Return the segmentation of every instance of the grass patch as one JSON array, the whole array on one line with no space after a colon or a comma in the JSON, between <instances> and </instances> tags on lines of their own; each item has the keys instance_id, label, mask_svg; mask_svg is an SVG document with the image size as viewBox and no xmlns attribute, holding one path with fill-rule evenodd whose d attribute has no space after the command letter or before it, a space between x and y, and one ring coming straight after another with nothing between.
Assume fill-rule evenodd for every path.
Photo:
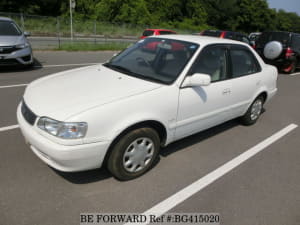
<instances>
[{"instance_id":1,"label":"grass patch","mask_svg":"<svg viewBox=\"0 0 300 225\"><path fill-rule=\"evenodd\" d=\"M68 43L62 43L59 48L55 49L55 50L74 51L102 51L109 50L118 51L122 50L126 48L131 44L129 43L123 43L113 42L99 43L95 43L77 42L73 42Z\"/></svg>"}]
</instances>

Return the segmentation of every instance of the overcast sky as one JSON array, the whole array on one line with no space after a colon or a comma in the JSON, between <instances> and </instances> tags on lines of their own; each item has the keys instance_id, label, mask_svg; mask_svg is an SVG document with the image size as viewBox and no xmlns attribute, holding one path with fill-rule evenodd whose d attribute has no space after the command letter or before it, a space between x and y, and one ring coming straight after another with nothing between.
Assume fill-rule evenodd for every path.
<instances>
[{"instance_id":1,"label":"overcast sky","mask_svg":"<svg viewBox=\"0 0 300 225\"><path fill-rule=\"evenodd\" d=\"M300 0L268 0L269 6L270 8L283 9L288 12L296 12L300 17Z\"/></svg>"}]
</instances>

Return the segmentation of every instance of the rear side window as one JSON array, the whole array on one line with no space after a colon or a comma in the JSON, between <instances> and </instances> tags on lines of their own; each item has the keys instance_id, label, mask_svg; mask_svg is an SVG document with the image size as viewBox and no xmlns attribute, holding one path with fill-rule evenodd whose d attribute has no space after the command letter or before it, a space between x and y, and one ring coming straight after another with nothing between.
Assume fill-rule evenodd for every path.
<instances>
[{"instance_id":1,"label":"rear side window","mask_svg":"<svg viewBox=\"0 0 300 225\"><path fill-rule=\"evenodd\" d=\"M290 33L286 32L264 32L259 38L257 44L257 48L264 48L264 47L268 42L272 41L276 41L280 42L283 46L284 48L288 47L290 40Z\"/></svg>"},{"instance_id":2,"label":"rear side window","mask_svg":"<svg viewBox=\"0 0 300 225\"><path fill-rule=\"evenodd\" d=\"M153 35L154 31L150 30L146 30L143 32L143 36L149 36Z\"/></svg>"},{"instance_id":3,"label":"rear side window","mask_svg":"<svg viewBox=\"0 0 300 225\"><path fill-rule=\"evenodd\" d=\"M231 62L232 76L234 78L259 72L260 71L260 67L254 55L248 49L244 48L231 48L230 51Z\"/></svg>"},{"instance_id":4,"label":"rear side window","mask_svg":"<svg viewBox=\"0 0 300 225\"><path fill-rule=\"evenodd\" d=\"M300 51L300 35L293 35L292 40L292 49Z\"/></svg>"},{"instance_id":5,"label":"rear side window","mask_svg":"<svg viewBox=\"0 0 300 225\"><path fill-rule=\"evenodd\" d=\"M174 34L175 34L175 32L169 31L159 31L160 36L161 35Z\"/></svg>"},{"instance_id":6,"label":"rear side window","mask_svg":"<svg viewBox=\"0 0 300 225\"><path fill-rule=\"evenodd\" d=\"M220 37L222 32L220 31L208 30L206 30L202 32L202 35L207 36Z\"/></svg>"}]
</instances>

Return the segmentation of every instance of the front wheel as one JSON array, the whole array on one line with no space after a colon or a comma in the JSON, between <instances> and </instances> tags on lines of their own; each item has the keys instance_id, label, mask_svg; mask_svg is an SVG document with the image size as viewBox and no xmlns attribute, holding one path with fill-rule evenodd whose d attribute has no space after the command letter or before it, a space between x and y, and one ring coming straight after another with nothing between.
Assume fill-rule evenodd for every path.
<instances>
[{"instance_id":1,"label":"front wheel","mask_svg":"<svg viewBox=\"0 0 300 225\"><path fill-rule=\"evenodd\" d=\"M157 157L159 151L160 145L160 141L159 137L157 133L154 129L150 128L139 128L128 133L121 137L119 141L114 145L111 153L108 159L107 167L114 177L120 180L128 180L136 178L140 176L149 170L155 161Z\"/></svg>"},{"instance_id":2,"label":"front wheel","mask_svg":"<svg viewBox=\"0 0 300 225\"><path fill-rule=\"evenodd\" d=\"M241 123L245 125L250 125L255 124L258 119L260 116L262 112L263 108L264 99L262 96L258 96L250 106L247 111L240 119Z\"/></svg>"}]
</instances>

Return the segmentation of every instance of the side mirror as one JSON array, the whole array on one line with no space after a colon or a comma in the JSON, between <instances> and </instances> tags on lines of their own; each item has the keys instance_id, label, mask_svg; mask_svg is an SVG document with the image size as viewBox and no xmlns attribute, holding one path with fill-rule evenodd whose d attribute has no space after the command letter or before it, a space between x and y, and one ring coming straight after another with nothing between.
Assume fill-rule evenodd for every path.
<instances>
[{"instance_id":1,"label":"side mirror","mask_svg":"<svg viewBox=\"0 0 300 225\"><path fill-rule=\"evenodd\" d=\"M190 76L187 76L182 84L182 87L191 87L202 86L206 86L210 85L211 81L211 79L210 75L206 74L196 73Z\"/></svg>"},{"instance_id":2,"label":"side mirror","mask_svg":"<svg viewBox=\"0 0 300 225\"><path fill-rule=\"evenodd\" d=\"M26 31L23 32L25 33L23 33L25 37L27 37L31 36L31 33Z\"/></svg>"}]
</instances>

